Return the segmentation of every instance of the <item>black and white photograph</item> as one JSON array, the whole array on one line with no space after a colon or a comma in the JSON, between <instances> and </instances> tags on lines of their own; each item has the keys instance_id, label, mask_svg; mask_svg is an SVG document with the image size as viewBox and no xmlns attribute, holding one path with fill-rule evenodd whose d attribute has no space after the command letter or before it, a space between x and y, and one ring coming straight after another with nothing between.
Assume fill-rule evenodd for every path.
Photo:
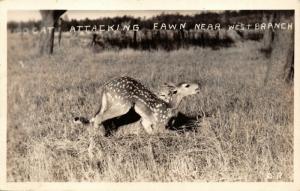
<instances>
[{"instance_id":1,"label":"black and white photograph","mask_svg":"<svg viewBox=\"0 0 300 191\"><path fill-rule=\"evenodd\" d=\"M295 183L295 126L294 89L296 76L294 68L295 58L296 9L219 9L169 10L100 10L94 9L11 9L6 11L6 44L0 43L6 50L6 96L5 161L5 179L7 183L53 182L118 183L220 183L224 182L239 183Z\"/></svg>"}]
</instances>

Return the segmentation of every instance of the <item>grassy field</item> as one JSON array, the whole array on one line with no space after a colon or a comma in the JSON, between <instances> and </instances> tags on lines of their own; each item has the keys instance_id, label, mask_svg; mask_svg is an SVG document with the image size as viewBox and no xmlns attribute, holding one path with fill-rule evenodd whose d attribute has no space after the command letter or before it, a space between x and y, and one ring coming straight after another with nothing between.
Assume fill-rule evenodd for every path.
<instances>
[{"instance_id":1,"label":"grassy field","mask_svg":"<svg viewBox=\"0 0 300 191\"><path fill-rule=\"evenodd\" d=\"M268 84L263 84L269 60L263 57L259 51L260 43L248 41L240 43L233 47L214 50L207 48L197 48L181 49L169 52L163 51L139 51L127 49L116 51L111 50L95 54L76 39L63 40L61 47L56 47L54 56L39 56L35 47L38 41L29 36L8 35L8 115L7 140L7 181L157 181L161 182L178 181L293 181L293 88L285 85L279 74L283 66L275 63L270 72ZM194 116L204 112L211 113L211 117L199 118L195 124L197 131L181 133L172 132L155 135L147 135L137 123L123 127L120 131L109 137L102 137L90 126L72 125L72 119L76 116L91 117L100 105L99 90L105 81L120 75L127 75L138 79L155 91L163 82L200 81L203 85L199 95L185 99L179 109L184 114Z\"/></svg>"}]
</instances>

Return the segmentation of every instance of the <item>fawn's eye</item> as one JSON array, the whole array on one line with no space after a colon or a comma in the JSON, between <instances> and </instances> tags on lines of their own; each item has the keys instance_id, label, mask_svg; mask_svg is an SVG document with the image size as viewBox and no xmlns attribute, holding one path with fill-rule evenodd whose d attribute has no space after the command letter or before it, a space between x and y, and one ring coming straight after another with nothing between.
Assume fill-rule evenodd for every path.
<instances>
[{"instance_id":1,"label":"fawn's eye","mask_svg":"<svg viewBox=\"0 0 300 191\"><path fill-rule=\"evenodd\" d=\"M173 91L173 94L176 94L177 92L177 90Z\"/></svg>"},{"instance_id":2,"label":"fawn's eye","mask_svg":"<svg viewBox=\"0 0 300 191\"><path fill-rule=\"evenodd\" d=\"M187 88L191 85L188 84L186 84L185 87Z\"/></svg>"}]
</instances>

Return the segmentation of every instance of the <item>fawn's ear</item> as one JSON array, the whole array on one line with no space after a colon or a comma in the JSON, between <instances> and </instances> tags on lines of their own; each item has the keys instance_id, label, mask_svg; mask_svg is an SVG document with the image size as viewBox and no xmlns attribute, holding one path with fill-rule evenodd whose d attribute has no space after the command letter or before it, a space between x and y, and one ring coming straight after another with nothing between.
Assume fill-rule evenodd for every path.
<instances>
[{"instance_id":1,"label":"fawn's ear","mask_svg":"<svg viewBox=\"0 0 300 191\"><path fill-rule=\"evenodd\" d=\"M167 87L169 93L167 94L172 95L177 93L177 86L175 84L171 83L165 83L164 86Z\"/></svg>"},{"instance_id":2,"label":"fawn's ear","mask_svg":"<svg viewBox=\"0 0 300 191\"><path fill-rule=\"evenodd\" d=\"M177 90L174 90L170 93L174 94L177 94Z\"/></svg>"},{"instance_id":3,"label":"fawn's ear","mask_svg":"<svg viewBox=\"0 0 300 191\"><path fill-rule=\"evenodd\" d=\"M166 83L164 83L164 86L169 88L171 90L176 88L176 85L170 82Z\"/></svg>"}]
</instances>

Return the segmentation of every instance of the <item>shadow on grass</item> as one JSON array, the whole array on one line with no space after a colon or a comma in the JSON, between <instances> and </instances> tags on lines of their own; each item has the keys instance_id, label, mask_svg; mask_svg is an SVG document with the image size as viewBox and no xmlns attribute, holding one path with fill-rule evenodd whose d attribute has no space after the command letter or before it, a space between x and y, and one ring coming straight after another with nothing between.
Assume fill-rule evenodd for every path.
<instances>
[{"instance_id":1,"label":"shadow on grass","mask_svg":"<svg viewBox=\"0 0 300 191\"><path fill-rule=\"evenodd\" d=\"M177 116L170 119L166 127L166 129L173 131L180 132L192 131L196 131L197 129L197 125L195 125L199 119L200 118L204 116L188 116L180 112L179 112ZM131 108L126 114L119 117L114 118L104 121L103 124L105 128L106 132L106 136L109 136L116 132L121 126L127 125L139 121L141 117L137 114L133 108Z\"/></svg>"}]
</instances>

